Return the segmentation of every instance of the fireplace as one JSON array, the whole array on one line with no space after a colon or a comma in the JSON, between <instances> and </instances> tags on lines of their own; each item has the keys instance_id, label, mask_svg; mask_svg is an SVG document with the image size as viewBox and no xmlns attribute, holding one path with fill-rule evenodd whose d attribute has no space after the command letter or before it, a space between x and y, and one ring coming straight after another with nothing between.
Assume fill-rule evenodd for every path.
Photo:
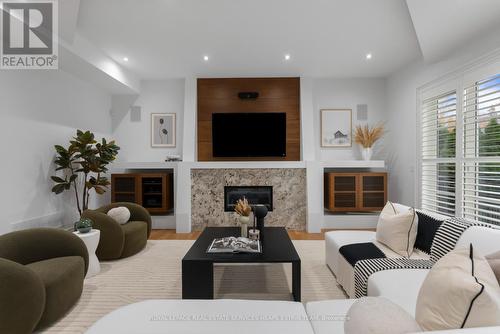
<instances>
[{"instance_id":1,"label":"fireplace","mask_svg":"<svg viewBox=\"0 0 500 334\"><path fill-rule=\"evenodd\" d=\"M306 168L203 168L203 169L191 169L191 227L193 231L202 231L206 226L214 227L237 226L237 222L233 210L225 205L235 203L227 200L227 190L235 190L230 188L224 189L226 185L241 189L245 186L268 186L270 206L273 211L266 216L266 226L284 226L288 229L297 230L305 230L307 215L306 205L307 201L306 190ZM249 196L245 193L240 193L235 196L234 201L242 195Z\"/></svg>"},{"instance_id":2,"label":"fireplace","mask_svg":"<svg viewBox=\"0 0 500 334\"><path fill-rule=\"evenodd\" d=\"M245 197L251 205L255 204L259 204L266 205L269 211L273 211L273 186L224 186L224 212L230 212L234 211L234 206L238 199Z\"/></svg>"}]
</instances>

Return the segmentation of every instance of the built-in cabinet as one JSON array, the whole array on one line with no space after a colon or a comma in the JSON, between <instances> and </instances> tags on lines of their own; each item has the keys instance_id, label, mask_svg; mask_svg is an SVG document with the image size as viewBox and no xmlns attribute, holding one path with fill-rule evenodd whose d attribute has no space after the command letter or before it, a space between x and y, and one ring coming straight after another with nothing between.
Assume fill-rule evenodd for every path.
<instances>
[{"instance_id":1,"label":"built-in cabinet","mask_svg":"<svg viewBox=\"0 0 500 334\"><path fill-rule=\"evenodd\" d=\"M325 172L324 177L324 191L325 209L334 212L359 212L380 211L384 206L387 200L387 173L380 173L368 172L362 173L340 172Z\"/></svg>"},{"instance_id":2,"label":"built-in cabinet","mask_svg":"<svg viewBox=\"0 0 500 334\"><path fill-rule=\"evenodd\" d=\"M144 207L152 214L166 214L173 209L173 173L127 173L123 174L112 174L111 181L112 193L112 202L131 202L136 203Z\"/></svg>"}]
</instances>

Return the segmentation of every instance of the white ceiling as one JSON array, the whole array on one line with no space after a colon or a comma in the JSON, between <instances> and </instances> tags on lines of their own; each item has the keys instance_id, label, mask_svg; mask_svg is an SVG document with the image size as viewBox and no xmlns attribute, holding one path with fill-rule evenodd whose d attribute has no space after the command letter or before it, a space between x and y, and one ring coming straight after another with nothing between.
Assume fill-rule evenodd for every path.
<instances>
[{"instance_id":1,"label":"white ceiling","mask_svg":"<svg viewBox=\"0 0 500 334\"><path fill-rule=\"evenodd\" d=\"M81 0L77 28L80 33L111 57L144 79L156 79L191 76L205 77L250 76L377 77L383 77L422 57L421 47L425 59L435 60L493 24L498 24L500 0L391 0L144 0ZM369 51L374 57L369 61L364 58ZM291 55L291 61L283 60L286 53ZM209 62L202 61L204 54L209 56ZM129 62L124 62L123 57L129 57Z\"/></svg>"},{"instance_id":2,"label":"white ceiling","mask_svg":"<svg viewBox=\"0 0 500 334\"><path fill-rule=\"evenodd\" d=\"M426 61L433 62L445 57L472 39L500 26L500 0L407 0L407 3L423 55Z\"/></svg>"},{"instance_id":3,"label":"white ceiling","mask_svg":"<svg viewBox=\"0 0 500 334\"><path fill-rule=\"evenodd\" d=\"M144 79L189 76L247 76L297 75L349 77L379 77L387 74L420 56L420 52L406 4L400 0L204 0L83 0L80 5L78 31L115 59L123 63L122 58L126 56L130 60L126 65ZM370 51L374 58L368 62L364 56ZM285 63L284 58L285 53L291 53L291 60ZM202 58L206 54L211 58L206 64Z\"/></svg>"}]
</instances>

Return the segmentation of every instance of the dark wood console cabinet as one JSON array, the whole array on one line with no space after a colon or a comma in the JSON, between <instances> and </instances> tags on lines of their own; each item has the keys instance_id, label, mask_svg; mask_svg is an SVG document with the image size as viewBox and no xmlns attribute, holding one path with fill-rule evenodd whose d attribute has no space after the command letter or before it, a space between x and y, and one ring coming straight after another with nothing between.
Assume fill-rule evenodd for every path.
<instances>
[{"instance_id":1,"label":"dark wood console cabinet","mask_svg":"<svg viewBox=\"0 0 500 334\"><path fill-rule=\"evenodd\" d=\"M127 173L125 174L112 174L111 181L111 192L112 202L131 202L136 203L146 208L150 213L159 215L166 214L173 209L173 173Z\"/></svg>"},{"instance_id":2,"label":"dark wood console cabinet","mask_svg":"<svg viewBox=\"0 0 500 334\"><path fill-rule=\"evenodd\" d=\"M380 211L384 206L387 200L387 173L375 173L371 172L363 173L339 172L325 172L324 177L324 201L325 209L334 212L361 212Z\"/></svg>"}]
</instances>

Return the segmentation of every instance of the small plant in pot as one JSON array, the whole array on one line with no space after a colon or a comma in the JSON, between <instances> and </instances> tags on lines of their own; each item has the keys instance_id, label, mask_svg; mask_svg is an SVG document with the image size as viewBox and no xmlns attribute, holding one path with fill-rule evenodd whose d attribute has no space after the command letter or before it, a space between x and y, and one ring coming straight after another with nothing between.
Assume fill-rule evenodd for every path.
<instances>
[{"instance_id":1,"label":"small plant in pot","mask_svg":"<svg viewBox=\"0 0 500 334\"><path fill-rule=\"evenodd\" d=\"M251 206L249 205L248 201L244 196L243 199L239 199L236 203L234 210L236 213L241 226L241 236L243 237L247 237L248 229L248 225L250 221L250 214L252 210Z\"/></svg>"},{"instance_id":2,"label":"small plant in pot","mask_svg":"<svg viewBox=\"0 0 500 334\"><path fill-rule=\"evenodd\" d=\"M74 224L74 230L79 232L82 233L86 233L91 232L93 223L91 219L86 218L82 218Z\"/></svg>"},{"instance_id":3,"label":"small plant in pot","mask_svg":"<svg viewBox=\"0 0 500 334\"><path fill-rule=\"evenodd\" d=\"M354 134L354 141L362 147L362 154L363 160L371 160L373 152L373 145L382 137L384 133L384 129L382 125L377 125L373 127L367 125L363 126L358 125L355 129Z\"/></svg>"},{"instance_id":4,"label":"small plant in pot","mask_svg":"<svg viewBox=\"0 0 500 334\"><path fill-rule=\"evenodd\" d=\"M90 197L93 193L101 195L105 193L110 183L107 177L105 176L108 171L108 165L115 160L120 149L115 143L115 141L108 141L103 138L99 141L95 140L95 135L89 131L85 131L77 130L76 136L71 139L68 147L64 147L60 145L55 145L56 155L55 163L56 167L56 171L61 173L50 178L56 183L51 190L56 194L60 194L64 192L73 190L76 198L76 205L79 215L88 209ZM74 225L80 224L84 225L88 223L81 220Z\"/></svg>"}]
</instances>

